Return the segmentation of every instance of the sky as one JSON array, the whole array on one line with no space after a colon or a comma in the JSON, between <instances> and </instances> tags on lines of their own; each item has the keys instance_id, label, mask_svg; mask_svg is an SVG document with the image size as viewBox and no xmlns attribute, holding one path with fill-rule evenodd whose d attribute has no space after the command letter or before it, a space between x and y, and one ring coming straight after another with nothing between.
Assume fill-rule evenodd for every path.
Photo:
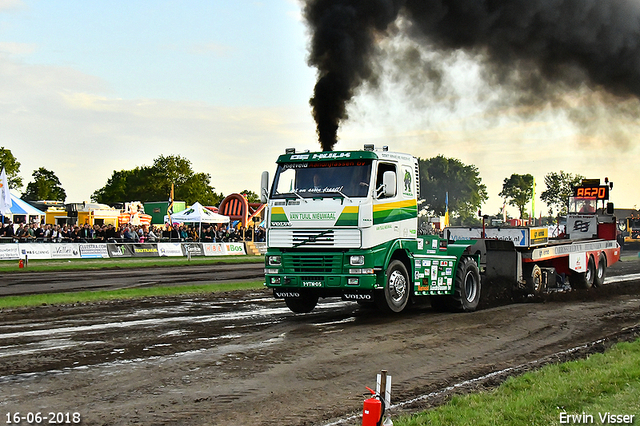
<instances>
[{"instance_id":1,"label":"sky","mask_svg":"<svg viewBox=\"0 0 640 426\"><path fill-rule=\"evenodd\" d=\"M179 155L190 160L194 171L209 173L216 192L227 194L249 189L258 193L262 170L273 173L277 156L287 148L320 150L309 105L317 72L307 64L309 36L298 0L172 1L77 1L0 0L0 146L10 150L20 163L24 186L31 181L32 171L42 167L55 172L67 194L67 202L89 201L92 193L105 185L113 172L151 164L160 155ZM562 171L613 181L612 201L620 208L639 207L640 191L636 181L639 154L637 123L611 113L594 112L588 126L577 127L566 112L550 107L531 116L507 107L499 108L482 101L480 71L472 60L461 55L451 66L446 78L458 89L454 103L444 97L434 98L412 92L389 76L375 89L362 87L349 106L349 119L341 126L336 150L360 149L367 142L426 159L442 154L476 166L490 196L482 213L497 214L504 201L498 196L504 180L514 173L535 175L537 196L545 189L543 179L547 173ZM537 199L535 214L546 213L546 206ZM515 217L516 207L507 208Z\"/></svg>"}]
</instances>

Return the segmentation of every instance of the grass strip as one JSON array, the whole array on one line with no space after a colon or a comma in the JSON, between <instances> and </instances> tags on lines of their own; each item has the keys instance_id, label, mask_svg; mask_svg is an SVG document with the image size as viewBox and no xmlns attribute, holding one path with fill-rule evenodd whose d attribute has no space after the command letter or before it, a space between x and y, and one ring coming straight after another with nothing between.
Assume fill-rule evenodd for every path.
<instances>
[{"instance_id":1,"label":"grass strip","mask_svg":"<svg viewBox=\"0 0 640 426\"><path fill-rule=\"evenodd\" d=\"M640 253L633 252L629 253L630 252L622 250L620 258L621 261L626 261L630 262L639 261L640 259Z\"/></svg>"},{"instance_id":2,"label":"grass strip","mask_svg":"<svg viewBox=\"0 0 640 426\"><path fill-rule=\"evenodd\" d=\"M579 423L596 424L625 424L624 414L628 423L640 425L640 339L630 343L619 343L603 354L594 354L586 359L546 366L539 370L510 378L493 391L454 397L447 404L432 410L394 420L395 426L459 425L503 425L507 426L575 424ZM620 416L613 418L606 415Z\"/></svg>"},{"instance_id":3,"label":"grass strip","mask_svg":"<svg viewBox=\"0 0 640 426\"><path fill-rule=\"evenodd\" d=\"M262 280L256 281L232 283L224 283L178 286L164 286L110 290L108 290L56 293L0 297L0 309L33 306L66 304L94 302L152 297L178 296L185 295L194 295L210 293L243 290L256 290L264 288Z\"/></svg>"},{"instance_id":4,"label":"grass strip","mask_svg":"<svg viewBox=\"0 0 640 426\"><path fill-rule=\"evenodd\" d=\"M264 263L264 256L243 255L241 256L207 257L192 257L190 261L183 257L126 258L110 259L70 259L48 260L37 259L29 260L27 268L18 268L18 260L8 260L0 261L0 273L44 272L51 271L78 270L93 270L127 268L161 267L178 266L224 264L253 263Z\"/></svg>"}]
</instances>

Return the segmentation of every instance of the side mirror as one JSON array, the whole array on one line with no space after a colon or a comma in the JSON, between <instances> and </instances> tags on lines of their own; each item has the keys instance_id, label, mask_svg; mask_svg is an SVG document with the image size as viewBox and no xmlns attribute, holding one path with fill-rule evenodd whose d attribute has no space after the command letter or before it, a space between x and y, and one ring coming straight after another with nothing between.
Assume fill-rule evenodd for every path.
<instances>
[{"instance_id":1,"label":"side mirror","mask_svg":"<svg viewBox=\"0 0 640 426\"><path fill-rule=\"evenodd\" d=\"M262 204L266 203L268 199L269 177L269 172L264 170L261 176L261 181L260 198Z\"/></svg>"},{"instance_id":2,"label":"side mirror","mask_svg":"<svg viewBox=\"0 0 640 426\"><path fill-rule=\"evenodd\" d=\"M396 189L397 185L396 178L396 174L392 171L385 171L383 175L383 193L385 197L392 197L396 195Z\"/></svg>"}]
</instances>

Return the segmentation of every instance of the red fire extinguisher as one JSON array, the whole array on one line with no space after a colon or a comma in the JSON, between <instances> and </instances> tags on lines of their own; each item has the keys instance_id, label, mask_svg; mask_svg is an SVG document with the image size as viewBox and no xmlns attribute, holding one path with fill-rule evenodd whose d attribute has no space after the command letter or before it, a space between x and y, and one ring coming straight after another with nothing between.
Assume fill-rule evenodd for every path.
<instances>
[{"instance_id":1,"label":"red fire extinguisher","mask_svg":"<svg viewBox=\"0 0 640 426\"><path fill-rule=\"evenodd\" d=\"M383 398L378 394L370 388L365 387L371 392L372 396L364 401L362 421L362 426L381 426L385 410Z\"/></svg>"}]
</instances>

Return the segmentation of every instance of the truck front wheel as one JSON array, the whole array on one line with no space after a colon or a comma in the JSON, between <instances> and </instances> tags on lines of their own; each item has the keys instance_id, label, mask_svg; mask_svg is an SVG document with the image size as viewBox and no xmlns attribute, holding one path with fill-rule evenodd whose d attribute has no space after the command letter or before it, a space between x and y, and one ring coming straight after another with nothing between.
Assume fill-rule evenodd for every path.
<instances>
[{"instance_id":1,"label":"truck front wheel","mask_svg":"<svg viewBox=\"0 0 640 426\"><path fill-rule=\"evenodd\" d=\"M302 293L299 298L285 298L285 302L287 306L292 312L297 313L309 313L314 309L317 304L318 300L318 295L306 294Z\"/></svg>"},{"instance_id":2,"label":"truck front wheel","mask_svg":"<svg viewBox=\"0 0 640 426\"><path fill-rule=\"evenodd\" d=\"M398 313L404 310L409 300L410 294L410 283L406 267L400 260L392 260L387 269L387 281L383 290L375 295L375 302L379 309L383 311Z\"/></svg>"}]
</instances>

